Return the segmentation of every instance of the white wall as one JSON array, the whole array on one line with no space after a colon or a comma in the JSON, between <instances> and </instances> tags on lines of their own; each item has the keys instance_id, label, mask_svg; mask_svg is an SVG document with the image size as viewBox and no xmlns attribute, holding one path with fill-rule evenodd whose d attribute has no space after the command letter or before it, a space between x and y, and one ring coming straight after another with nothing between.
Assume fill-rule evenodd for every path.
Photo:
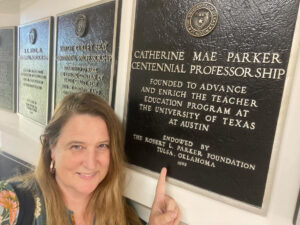
<instances>
[{"instance_id":1,"label":"white wall","mask_svg":"<svg viewBox=\"0 0 300 225\"><path fill-rule=\"evenodd\" d=\"M19 0L0 0L0 27L9 26L16 26L19 24L20 12Z\"/></svg>"},{"instance_id":2,"label":"white wall","mask_svg":"<svg viewBox=\"0 0 300 225\"><path fill-rule=\"evenodd\" d=\"M13 14L8 14L0 13L0 27L13 26L17 26L19 23L19 13Z\"/></svg>"},{"instance_id":3,"label":"white wall","mask_svg":"<svg viewBox=\"0 0 300 225\"><path fill-rule=\"evenodd\" d=\"M222 202L171 184L167 184L167 192L176 199L180 206L182 211L182 221L187 224L194 225L292 225L292 219L295 207L300 184L300 140L299 136L300 130L300 120L298 115L300 115L300 77L299 79L300 67L299 47L300 39L300 22L298 17L296 33L294 40L287 83L291 83L289 94L286 99L287 101L282 113L286 119L282 121L282 137L276 140L279 150L278 159L275 166L268 210L265 215L260 215L226 204ZM18 115L0 110L0 149L21 158L35 165L39 152L39 136L44 128L37 125ZM126 84L128 75L128 64L131 27L131 20L134 0L123 0L121 27L120 48L118 71L117 92L116 94L117 102L115 110L122 120L123 114L126 92ZM95 2L94 0L28 0L26 1L21 1L19 23L22 24L50 16L54 16L59 13ZM146 221L149 213L148 207L152 204L156 183L156 179L131 169L128 169L128 184L125 193L126 196L140 203L137 210ZM8 16L7 22L10 23L14 20ZM3 21L0 13L0 26Z\"/></svg>"}]
</instances>

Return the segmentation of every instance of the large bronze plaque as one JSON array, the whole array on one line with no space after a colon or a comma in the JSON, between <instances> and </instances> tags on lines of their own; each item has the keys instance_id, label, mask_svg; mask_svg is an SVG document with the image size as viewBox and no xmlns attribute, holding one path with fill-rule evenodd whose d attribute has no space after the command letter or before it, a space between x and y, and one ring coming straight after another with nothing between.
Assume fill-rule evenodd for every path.
<instances>
[{"instance_id":1,"label":"large bronze plaque","mask_svg":"<svg viewBox=\"0 0 300 225\"><path fill-rule=\"evenodd\" d=\"M0 28L0 108L11 111L15 112L15 83L16 61L16 27L7 27L3 28Z\"/></svg>"},{"instance_id":2,"label":"large bronze plaque","mask_svg":"<svg viewBox=\"0 0 300 225\"><path fill-rule=\"evenodd\" d=\"M52 47L53 25L53 18L51 17L40 21L20 26L19 29L19 55L18 53L19 60L18 83L18 112L24 116L43 125L44 125L48 122L49 112L51 108L51 88L52 66Z\"/></svg>"},{"instance_id":3,"label":"large bronze plaque","mask_svg":"<svg viewBox=\"0 0 300 225\"><path fill-rule=\"evenodd\" d=\"M251 208L261 208L263 204L274 140L286 77L299 0L249 1L238 0L230 1L213 1L213 3L190 1L137 0L133 40L127 116L126 150L129 161L134 165L158 172L162 166L168 167L168 174L177 180L176 183L184 182L189 188L209 191L211 197L223 195L221 199L234 199Z\"/></svg>"},{"instance_id":4,"label":"large bronze plaque","mask_svg":"<svg viewBox=\"0 0 300 225\"><path fill-rule=\"evenodd\" d=\"M117 5L118 1L103 1L92 6L72 12L63 14L57 17L56 61L55 90L55 100L54 107L66 94L77 92L91 92L104 98L107 102L111 103L113 87L114 77L115 48L116 30L115 18L117 14Z\"/></svg>"}]
</instances>

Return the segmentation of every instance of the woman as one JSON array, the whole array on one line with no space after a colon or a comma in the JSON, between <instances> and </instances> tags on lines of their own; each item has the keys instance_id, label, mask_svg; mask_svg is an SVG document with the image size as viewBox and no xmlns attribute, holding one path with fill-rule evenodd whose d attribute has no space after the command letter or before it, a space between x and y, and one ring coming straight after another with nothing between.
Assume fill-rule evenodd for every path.
<instances>
[{"instance_id":1,"label":"woman","mask_svg":"<svg viewBox=\"0 0 300 225\"><path fill-rule=\"evenodd\" d=\"M41 138L42 150L38 164L33 174L22 178L22 183L33 192L35 200L35 206L34 224L66 225L70 224L83 225L130 225L140 224L139 219L127 204L122 196L124 185L124 169L125 165L124 158L122 127L114 112L104 100L90 93L79 93L66 96L57 107ZM166 169L163 169L159 179L148 225L161 225L166 224L175 225L179 224L180 213L176 203L173 199L165 195L164 188ZM0 184L0 225L9 224L16 224L19 205L14 190L8 181Z\"/></svg>"}]
</instances>

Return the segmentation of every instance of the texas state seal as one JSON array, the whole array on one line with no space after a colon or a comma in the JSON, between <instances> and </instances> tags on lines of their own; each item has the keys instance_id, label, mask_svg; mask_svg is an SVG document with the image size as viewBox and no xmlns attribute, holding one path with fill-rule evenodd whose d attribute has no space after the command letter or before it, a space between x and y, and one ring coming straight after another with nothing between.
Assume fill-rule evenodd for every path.
<instances>
[{"instance_id":1,"label":"texas state seal","mask_svg":"<svg viewBox=\"0 0 300 225\"><path fill-rule=\"evenodd\" d=\"M212 32L216 25L218 20L218 13L216 7L212 4L207 2L203 2L198 4L197 4L191 8L188 12L186 16L185 23L186 30L187 30L189 34L195 37L202 37L207 35Z\"/></svg>"}]
</instances>

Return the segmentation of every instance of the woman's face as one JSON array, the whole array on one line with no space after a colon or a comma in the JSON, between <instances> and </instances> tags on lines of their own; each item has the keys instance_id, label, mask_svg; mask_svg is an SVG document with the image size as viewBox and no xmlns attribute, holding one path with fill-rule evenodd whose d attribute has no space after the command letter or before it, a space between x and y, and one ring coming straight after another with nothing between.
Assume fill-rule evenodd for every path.
<instances>
[{"instance_id":1,"label":"woman's face","mask_svg":"<svg viewBox=\"0 0 300 225\"><path fill-rule=\"evenodd\" d=\"M56 145L51 150L51 156L54 161L55 159L55 165L56 173L55 171L56 180L63 193L69 195L69 194L77 196L80 195L82 196L91 194L95 190L97 186L105 177L107 175L110 161L110 139L105 121L100 116L93 116L86 114L75 114L69 119L62 129Z\"/></svg>"}]
</instances>

